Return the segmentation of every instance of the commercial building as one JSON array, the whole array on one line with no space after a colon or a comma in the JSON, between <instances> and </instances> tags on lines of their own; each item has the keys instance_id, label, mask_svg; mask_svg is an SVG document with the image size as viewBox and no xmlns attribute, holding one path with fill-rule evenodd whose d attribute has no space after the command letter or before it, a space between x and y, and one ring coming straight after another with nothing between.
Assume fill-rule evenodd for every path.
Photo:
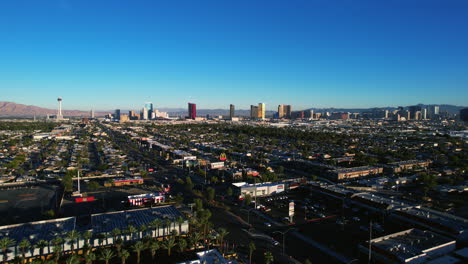
<instances>
[{"instance_id":1,"label":"commercial building","mask_svg":"<svg viewBox=\"0 0 468 264\"><path fill-rule=\"evenodd\" d=\"M335 180L342 180L355 178L368 176L373 175L377 175L383 173L383 167L382 167L360 166L362 167L346 168L342 168L333 170L329 172L330 176Z\"/></svg>"},{"instance_id":2,"label":"commercial building","mask_svg":"<svg viewBox=\"0 0 468 264\"><path fill-rule=\"evenodd\" d=\"M157 193L152 193L135 195L127 196L128 200L127 200L130 205L138 206L143 205L151 204L164 203L165 201L165 193L161 192Z\"/></svg>"},{"instance_id":3,"label":"commercial building","mask_svg":"<svg viewBox=\"0 0 468 264\"><path fill-rule=\"evenodd\" d=\"M188 118L191 119L195 120L197 115L196 112L196 104L192 103L188 103Z\"/></svg>"},{"instance_id":4,"label":"commercial building","mask_svg":"<svg viewBox=\"0 0 468 264\"><path fill-rule=\"evenodd\" d=\"M219 253L217 249L213 249L209 250L203 251L196 253L198 258L197 259L178 263L179 264L236 264L238 263L234 260L228 260L224 258L222 254Z\"/></svg>"},{"instance_id":5,"label":"commercial building","mask_svg":"<svg viewBox=\"0 0 468 264\"><path fill-rule=\"evenodd\" d=\"M120 117L121 113L120 109L117 109L115 110L114 119L119 120L120 120Z\"/></svg>"},{"instance_id":6,"label":"commercial building","mask_svg":"<svg viewBox=\"0 0 468 264\"><path fill-rule=\"evenodd\" d=\"M140 177L118 177L120 178L115 178L110 181L112 182L105 183L104 186L108 187L113 186L117 186L134 185L138 185L143 184L144 180Z\"/></svg>"},{"instance_id":7,"label":"commercial building","mask_svg":"<svg viewBox=\"0 0 468 264\"><path fill-rule=\"evenodd\" d=\"M240 182L238 183L233 183L234 189L234 193L240 198L242 198L246 196L244 195L257 196L266 196L271 195L285 191L285 184L283 183L267 183L249 184L245 182Z\"/></svg>"},{"instance_id":8,"label":"commercial building","mask_svg":"<svg viewBox=\"0 0 468 264\"><path fill-rule=\"evenodd\" d=\"M0 226L0 239L3 237L8 237L14 240L15 244L8 249L7 260L12 260L14 256L21 255L21 251L17 244L23 239L28 239L33 245L42 240L51 241L55 238L60 236L64 239L61 251L66 254L70 252L73 243L75 250L83 249L85 242L83 238L77 239L74 243L65 238L65 234L73 230L80 232L91 231L92 237L88 242L93 247L108 246L114 244L114 237L105 236L105 239L100 238L101 234L109 234L114 229L126 230L131 225L135 227L137 231L133 233L125 233L120 236L125 241L139 240L144 237L150 236L151 237L162 238L170 234L174 230L178 233L187 233L189 228L188 221L180 211L173 206L160 206L158 207L137 209L131 210L112 212L91 215L91 221L72 217L26 223L4 226ZM168 226L162 225L158 228L149 228L142 232L140 227L143 226L149 227L151 222L158 219L164 222L168 222ZM41 251L37 248L25 252L26 259L39 256ZM47 256L54 253L54 246L51 244L43 249L43 255ZM4 255L0 253L0 262L5 262ZM179 225L177 219L181 217L184 221Z\"/></svg>"},{"instance_id":9,"label":"commercial building","mask_svg":"<svg viewBox=\"0 0 468 264\"><path fill-rule=\"evenodd\" d=\"M452 239L439 235L430 231L424 231L417 229L411 229L384 236L370 240L371 246L371 258L377 263L425 263L430 260L449 253L456 249L456 241ZM359 251L367 256L369 252L369 240L363 245L359 245Z\"/></svg>"},{"instance_id":10,"label":"commercial building","mask_svg":"<svg viewBox=\"0 0 468 264\"><path fill-rule=\"evenodd\" d=\"M400 173L400 172L413 170L417 168L427 168L431 163L431 161L427 160L426 161L422 160L407 160L409 161L404 161L389 163L389 164L385 166L385 170L394 173Z\"/></svg>"}]
</instances>

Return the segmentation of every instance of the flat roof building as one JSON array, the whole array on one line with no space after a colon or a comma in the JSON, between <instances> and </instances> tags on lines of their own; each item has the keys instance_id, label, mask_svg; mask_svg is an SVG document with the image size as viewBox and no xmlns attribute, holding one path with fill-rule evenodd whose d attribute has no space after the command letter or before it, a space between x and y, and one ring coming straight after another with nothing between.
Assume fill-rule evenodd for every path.
<instances>
[{"instance_id":1,"label":"flat roof building","mask_svg":"<svg viewBox=\"0 0 468 264\"><path fill-rule=\"evenodd\" d=\"M410 229L385 236L384 236L370 240L371 244L371 255L373 260L378 263L425 263L430 260L456 250L456 244L455 240L445 237L430 231L424 231L417 229ZM364 245L360 245L359 249L361 253L368 255L369 251L369 240Z\"/></svg>"}]
</instances>

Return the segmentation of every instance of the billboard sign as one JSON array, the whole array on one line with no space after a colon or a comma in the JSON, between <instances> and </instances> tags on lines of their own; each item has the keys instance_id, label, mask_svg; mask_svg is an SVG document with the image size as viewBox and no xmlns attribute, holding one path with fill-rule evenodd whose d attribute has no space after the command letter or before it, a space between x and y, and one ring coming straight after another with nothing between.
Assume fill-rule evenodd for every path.
<instances>
[{"instance_id":1,"label":"billboard sign","mask_svg":"<svg viewBox=\"0 0 468 264\"><path fill-rule=\"evenodd\" d=\"M294 215L294 208L295 204L294 201L290 201L289 204L289 215L288 213L289 217L295 216Z\"/></svg>"},{"instance_id":2,"label":"billboard sign","mask_svg":"<svg viewBox=\"0 0 468 264\"><path fill-rule=\"evenodd\" d=\"M214 162L209 165L211 165L211 169L216 169L223 168L224 166L224 162Z\"/></svg>"}]
</instances>

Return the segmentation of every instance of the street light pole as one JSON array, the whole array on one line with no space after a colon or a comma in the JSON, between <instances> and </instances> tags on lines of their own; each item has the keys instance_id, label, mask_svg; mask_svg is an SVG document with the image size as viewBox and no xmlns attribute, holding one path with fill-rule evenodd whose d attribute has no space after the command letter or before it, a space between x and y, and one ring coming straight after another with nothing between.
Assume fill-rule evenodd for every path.
<instances>
[{"instance_id":1,"label":"street light pole","mask_svg":"<svg viewBox=\"0 0 468 264\"><path fill-rule=\"evenodd\" d=\"M282 234L283 240L283 255L287 255L285 253L285 240L286 234L290 231L295 229L291 228L287 230L284 232L278 231L272 232L274 233L278 233Z\"/></svg>"}]
</instances>

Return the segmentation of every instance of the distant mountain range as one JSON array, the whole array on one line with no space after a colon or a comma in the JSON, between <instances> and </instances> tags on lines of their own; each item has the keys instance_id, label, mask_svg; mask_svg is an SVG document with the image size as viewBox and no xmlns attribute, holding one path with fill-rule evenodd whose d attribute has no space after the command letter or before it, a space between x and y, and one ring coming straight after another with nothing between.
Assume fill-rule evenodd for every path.
<instances>
[{"instance_id":1,"label":"distant mountain range","mask_svg":"<svg viewBox=\"0 0 468 264\"><path fill-rule=\"evenodd\" d=\"M51 109L34 106L31 105L17 104L18 103L0 101L0 117L30 117L35 116L37 117L49 115L57 115L57 109ZM63 110L62 113L65 116L90 116L90 111L70 110ZM96 112L94 116L103 116L110 112Z\"/></svg>"},{"instance_id":2,"label":"distant mountain range","mask_svg":"<svg viewBox=\"0 0 468 264\"><path fill-rule=\"evenodd\" d=\"M4 102L0 101L0 117L31 117L35 115L38 116L55 115L57 111L56 109L50 109L29 105L19 104L11 102ZM397 107L377 107L373 108L310 108L303 111L312 110L316 112L346 112L359 113L369 111L376 109L384 109L393 110ZM213 116L217 116L221 115L225 116L229 115L229 109L197 109L197 116L204 116L208 115ZM170 116L187 116L187 109L183 108L158 108L159 111L168 112ZM437 106L439 106L441 112L445 111L451 114L458 114L460 110L467 107L443 104L442 104ZM90 112L88 111L72 110L63 110L63 116L89 116ZM250 110L240 109L235 111L236 116L250 116ZM110 111L103 111L95 112L95 117L103 116L106 114L115 112L112 110ZM271 116L277 111L266 111L266 116ZM418 104L423 108L428 108L436 105L430 105ZM129 113L125 110L122 110L121 113ZM303 109L294 109L293 105L293 111L301 110Z\"/></svg>"}]
</instances>

